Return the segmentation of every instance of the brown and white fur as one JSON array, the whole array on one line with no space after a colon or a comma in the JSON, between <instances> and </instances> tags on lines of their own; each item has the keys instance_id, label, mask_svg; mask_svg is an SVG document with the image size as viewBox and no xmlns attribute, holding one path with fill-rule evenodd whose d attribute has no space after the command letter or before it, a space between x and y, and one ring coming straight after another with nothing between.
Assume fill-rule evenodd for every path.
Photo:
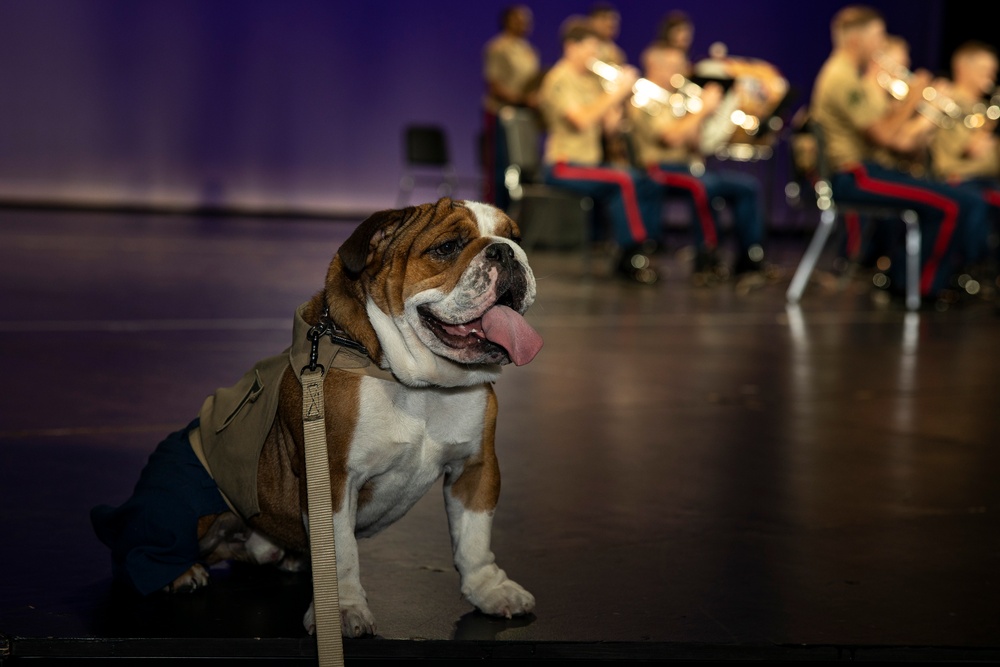
<instances>
[{"instance_id":1,"label":"brown and white fur","mask_svg":"<svg viewBox=\"0 0 1000 667\"><path fill-rule=\"evenodd\" d=\"M474 321L499 300L521 314L535 301L535 281L524 251L518 246L518 226L500 210L485 204L444 199L432 204L376 213L363 222L341 247L330 264L323 289L312 298L305 313L306 322L316 323L325 304L333 321L364 346L375 363L397 376L398 384L330 368L324 384L342 630L345 637L376 633L376 625L361 583L357 538L372 536L402 517L441 477L454 559L463 596L482 613L510 618L533 611L535 598L497 566L491 547L492 518L500 493L500 476L495 449L497 399L491 384L511 360L503 348L473 334L459 341L441 327ZM282 382L278 412L266 440L258 466L260 513L245 526L231 513L203 519L199 528L206 563L232 558L298 569L309 550L300 384L289 367ZM207 583L207 571L198 564L167 588L192 589ZM312 604L303 619L309 633L316 627Z\"/></svg>"}]
</instances>

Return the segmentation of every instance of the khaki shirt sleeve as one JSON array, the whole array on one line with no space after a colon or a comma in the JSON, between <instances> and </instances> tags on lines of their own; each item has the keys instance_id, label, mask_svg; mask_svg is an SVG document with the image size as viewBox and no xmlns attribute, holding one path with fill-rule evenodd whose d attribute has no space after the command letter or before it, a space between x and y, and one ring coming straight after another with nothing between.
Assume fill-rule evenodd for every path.
<instances>
[{"instance_id":1,"label":"khaki shirt sleeve","mask_svg":"<svg viewBox=\"0 0 1000 667\"><path fill-rule=\"evenodd\" d=\"M879 119L886 109L885 105L878 104L871 96L872 92L863 84L863 80L858 77L845 76L841 73L836 73L828 83L829 87L826 91L826 101L830 106L832 111L839 114L855 129L860 132L864 132Z\"/></svg>"},{"instance_id":2,"label":"khaki shirt sleeve","mask_svg":"<svg viewBox=\"0 0 1000 667\"><path fill-rule=\"evenodd\" d=\"M935 172L940 175L946 177L964 176L962 160L965 149L967 135L964 127L948 129L941 128L936 132L931 144L931 155Z\"/></svg>"},{"instance_id":3,"label":"khaki shirt sleeve","mask_svg":"<svg viewBox=\"0 0 1000 667\"><path fill-rule=\"evenodd\" d=\"M547 78L540 101L542 105L547 119L554 123L565 119L566 111L581 104L570 81L560 72L553 72L552 76Z\"/></svg>"},{"instance_id":4,"label":"khaki shirt sleeve","mask_svg":"<svg viewBox=\"0 0 1000 667\"><path fill-rule=\"evenodd\" d=\"M484 49L484 58L483 75L485 80L490 83L503 80L507 66L504 55L497 45L495 41L491 41Z\"/></svg>"},{"instance_id":5,"label":"khaki shirt sleeve","mask_svg":"<svg viewBox=\"0 0 1000 667\"><path fill-rule=\"evenodd\" d=\"M660 162L659 157L664 147L654 117L650 114L632 105L628 105L630 133L629 135L632 146L640 163L646 167ZM670 113L668 110L661 113Z\"/></svg>"}]
</instances>

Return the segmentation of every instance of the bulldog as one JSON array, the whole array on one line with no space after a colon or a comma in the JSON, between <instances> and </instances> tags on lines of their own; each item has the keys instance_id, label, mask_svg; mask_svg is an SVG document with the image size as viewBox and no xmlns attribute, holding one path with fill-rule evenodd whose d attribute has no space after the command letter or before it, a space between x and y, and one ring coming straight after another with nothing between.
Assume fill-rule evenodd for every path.
<instances>
[{"instance_id":1,"label":"bulldog","mask_svg":"<svg viewBox=\"0 0 1000 667\"><path fill-rule=\"evenodd\" d=\"M258 362L235 386L214 391L188 426L167 437L152 453L131 497L119 507L93 507L91 517L97 536L111 549L113 570L144 596L159 591L192 591L209 583L208 566L226 560L241 560L298 570L309 566L309 520L305 476L301 372L321 367L342 630L348 637L377 633L360 575L357 539L374 535L399 519L441 478L455 564L464 598L483 613L510 618L533 611L535 598L497 566L491 547L492 518L501 486L494 440L498 406L493 386L505 365L530 363L543 342L522 316L535 299L536 285L514 221L492 205L444 198L432 204L377 212L362 222L333 256L322 288L296 310L291 345L282 353ZM315 632L314 601L302 617L306 632Z\"/></svg>"}]
</instances>

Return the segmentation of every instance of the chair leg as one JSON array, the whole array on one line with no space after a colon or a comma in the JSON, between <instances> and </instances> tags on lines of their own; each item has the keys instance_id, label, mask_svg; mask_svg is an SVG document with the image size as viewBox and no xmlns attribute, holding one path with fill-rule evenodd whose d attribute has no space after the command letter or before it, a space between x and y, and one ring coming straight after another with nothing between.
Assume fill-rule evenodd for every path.
<instances>
[{"instance_id":1,"label":"chair leg","mask_svg":"<svg viewBox=\"0 0 1000 667\"><path fill-rule=\"evenodd\" d=\"M921 235L917 213L911 210L907 210L901 215L906 227L905 238L906 270L906 308L911 311L918 310L920 306L920 269Z\"/></svg>"},{"instance_id":2,"label":"chair leg","mask_svg":"<svg viewBox=\"0 0 1000 667\"><path fill-rule=\"evenodd\" d=\"M524 227L521 222L524 217L525 206L523 200L519 198L511 198L507 212L507 215L518 224L521 229L521 247L525 252L529 252L533 251L536 244L537 233L531 226Z\"/></svg>"},{"instance_id":3,"label":"chair leg","mask_svg":"<svg viewBox=\"0 0 1000 667\"><path fill-rule=\"evenodd\" d=\"M786 294L786 300L792 304L798 303L809 279L820 257L832 230L836 217L836 212L831 208L821 212L820 221L808 246L796 269Z\"/></svg>"}]
</instances>

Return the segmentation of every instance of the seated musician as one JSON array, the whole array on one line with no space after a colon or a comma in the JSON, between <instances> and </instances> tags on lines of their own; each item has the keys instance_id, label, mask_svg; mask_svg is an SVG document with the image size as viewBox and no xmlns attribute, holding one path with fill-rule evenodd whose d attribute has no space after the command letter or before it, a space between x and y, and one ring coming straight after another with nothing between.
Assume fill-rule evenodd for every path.
<instances>
[{"instance_id":1,"label":"seated musician","mask_svg":"<svg viewBox=\"0 0 1000 667\"><path fill-rule=\"evenodd\" d=\"M599 77L588 66L596 56L601 42L587 20L567 20L561 31L563 55L544 76L539 92L539 105L547 130L543 158L544 177L547 184L575 191L592 197L610 216L619 250L616 266L617 274L629 280L645 284L657 282L658 277L651 255L659 241L661 226L661 200L658 186L639 170L606 164L602 148L602 135L605 130L612 131L621 121L623 102L631 96L638 74L634 67L624 66L610 90L606 90Z\"/></svg>"},{"instance_id":2,"label":"seated musician","mask_svg":"<svg viewBox=\"0 0 1000 667\"><path fill-rule=\"evenodd\" d=\"M770 276L764 265L763 238L765 234L761 186L757 178L749 174L721 169L706 169L699 147L701 135L707 120L712 118L722 99L722 88L718 83L705 84L700 100L701 108L678 116L669 108L631 106L629 110L632 143L637 159L653 180L662 186L664 195L670 197L682 196L690 202L696 247L696 253L693 277L697 284L715 284L735 275L741 287L750 287L760 284ZM645 79L670 92L676 91L670 80L676 75L686 76L689 69L687 57L681 49L657 41L643 53ZM719 197L729 205L738 248L735 260L730 268L719 256L720 212L712 203Z\"/></svg>"},{"instance_id":3,"label":"seated musician","mask_svg":"<svg viewBox=\"0 0 1000 667\"><path fill-rule=\"evenodd\" d=\"M507 105L532 108L537 107L537 87L541 77L540 57L537 49L528 39L533 29L533 13L528 6L521 4L506 6L500 13L501 31L487 42L483 49L483 76L486 87L483 103L484 114L483 161L484 186L483 199L505 210L510 206L510 199L504 183L505 172L510 162L507 147L507 139L498 118L499 109Z\"/></svg>"},{"instance_id":4,"label":"seated musician","mask_svg":"<svg viewBox=\"0 0 1000 667\"><path fill-rule=\"evenodd\" d=\"M661 21L658 32L657 42L679 48L687 55L690 51L693 40L695 28L693 21L689 15L682 10L672 10L665 15Z\"/></svg>"},{"instance_id":5,"label":"seated musician","mask_svg":"<svg viewBox=\"0 0 1000 667\"><path fill-rule=\"evenodd\" d=\"M872 153L872 159L888 168L901 170L918 177L927 176L930 163L929 144L939 127L922 114L913 114L898 127L895 147L877 146ZM894 107L904 104L902 89L897 86L905 83L903 72L908 72L911 65L909 42L901 35L887 35L879 52L867 65L864 75L865 83L874 103ZM862 267L877 268L882 258L889 257L895 244L895 221L859 215L856 211L848 210L843 215L845 228L844 244L840 251L844 258Z\"/></svg>"},{"instance_id":6,"label":"seated musician","mask_svg":"<svg viewBox=\"0 0 1000 667\"><path fill-rule=\"evenodd\" d=\"M1000 143L997 136L997 100L987 99L996 92L996 79L998 68L998 57L994 46L975 40L970 40L962 44L953 52L951 60L952 82L949 92L951 98L959 107L959 120L937 131L931 146L932 164L936 175L950 184L967 187L981 194L989 206L989 213L995 225L1000 214ZM968 243L980 248L978 256L973 254L972 261L983 264L983 269L992 273L995 280L996 264L1000 259L997 249L996 228L971 231L972 237ZM987 112L991 104L994 112L992 119Z\"/></svg>"},{"instance_id":7,"label":"seated musician","mask_svg":"<svg viewBox=\"0 0 1000 667\"><path fill-rule=\"evenodd\" d=\"M823 133L834 201L891 206L915 210L919 217L922 235L921 252L920 293L925 301L936 302L953 294L954 281L968 259L969 249L963 239L968 230L982 227L987 208L982 200L961 189L882 164L875 159L877 149L886 148L905 153L913 149L918 133L899 130L909 122L924 122L927 118L913 120L923 97L922 92L932 81L927 71L916 71L908 81L909 91L902 104L890 107L884 96L875 96L864 78L864 71L885 45L886 24L879 11L867 5L849 5L838 11L831 22L832 52L817 75L810 104L810 117ZM899 247L889 272L891 293L901 295L905 292L905 263L902 259L903 247Z\"/></svg>"}]
</instances>

